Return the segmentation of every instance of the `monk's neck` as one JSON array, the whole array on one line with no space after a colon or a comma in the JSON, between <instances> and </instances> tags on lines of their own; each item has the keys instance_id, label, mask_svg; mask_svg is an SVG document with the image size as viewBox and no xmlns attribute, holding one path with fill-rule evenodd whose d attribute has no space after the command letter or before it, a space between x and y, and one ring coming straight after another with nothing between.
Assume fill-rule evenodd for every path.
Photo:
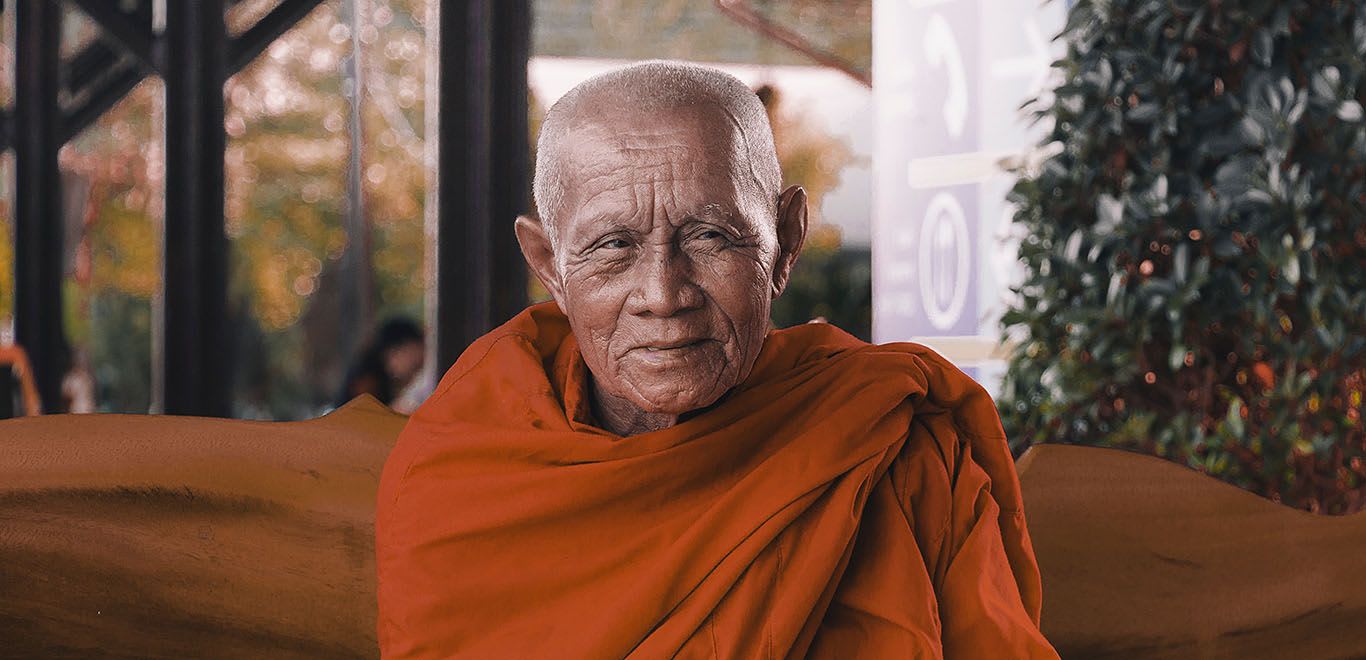
<instances>
[{"instance_id":1,"label":"monk's neck","mask_svg":"<svg viewBox=\"0 0 1366 660\"><path fill-rule=\"evenodd\" d=\"M626 400L606 392L594 381L591 389L592 409L597 422L605 429L621 436L630 436L660 430L674 426L681 420L679 415L652 413L643 410Z\"/></svg>"}]
</instances>

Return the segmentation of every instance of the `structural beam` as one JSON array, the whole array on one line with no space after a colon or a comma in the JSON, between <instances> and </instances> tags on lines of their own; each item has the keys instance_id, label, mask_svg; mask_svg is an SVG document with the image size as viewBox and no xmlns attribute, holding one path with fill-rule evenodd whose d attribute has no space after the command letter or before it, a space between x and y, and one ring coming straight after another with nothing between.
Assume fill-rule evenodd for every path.
<instances>
[{"instance_id":1,"label":"structural beam","mask_svg":"<svg viewBox=\"0 0 1366 660\"><path fill-rule=\"evenodd\" d=\"M869 88L873 86L870 72L859 68L852 63L833 53L820 48L798 32L786 28L768 19L755 9L748 0L714 0L714 4L719 11L746 27L767 38L782 44L808 57L818 64L835 69Z\"/></svg>"},{"instance_id":2,"label":"structural beam","mask_svg":"<svg viewBox=\"0 0 1366 660\"><path fill-rule=\"evenodd\" d=\"M29 353L45 413L58 412L61 404L60 387L69 353L62 321L62 287L64 254L61 181L57 156L62 143L58 99L60 4L44 0L18 0L14 5L16 23L14 139L16 165L15 194L15 326L17 342Z\"/></svg>"},{"instance_id":3,"label":"structural beam","mask_svg":"<svg viewBox=\"0 0 1366 660\"><path fill-rule=\"evenodd\" d=\"M137 68L136 59L127 55L120 49L103 38L97 38L62 63L62 82L64 86L62 90L68 98L74 99L82 96L84 91L108 76L113 70L131 63Z\"/></svg>"},{"instance_id":4,"label":"structural beam","mask_svg":"<svg viewBox=\"0 0 1366 660\"><path fill-rule=\"evenodd\" d=\"M112 70L107 72L96 82L92 83L88 89L82 90L79 102L63 111L62 134L63 142L73 139L115 105L147 76L136 67L115 63Z\"/></svg>"},{"instance_id":5,"label":"structural beam","mask_svg":"<svg viewBox=\"0 0 1366 660\"><path fill-rule=\"evenodd\" d=\"M227 38L224 22L224 0L166 3L166 37L167 59L164 73L166 102L166 196L160 405L165 414L228 416L231 411L231 368L226 297L228 243L224 230L224 160L225 148L223 87L226 77Z\"/></svg>"},{"instance_id":6,"label":"structural beam","mask_svg":"<svg viewBox=\"0 0 1366 660\"><path fill-rule=\"evenodd\" d=\"M429 75L436 79L427 99L429 147L437 177L429 183L428 240L434 242L434 270L428 292L428 323L434 340L430 356L436 373L444 372L470 343L490 330L506 311L525 302L525 275L518 282L497 279L515 271L509 260L522 261L512 234L516 211L526 209L525 175L528 145L524 127L520 136L509 138L510 130L526 118L526 58L529 39L529 0L440 0L434 22L436 34ZM507 295L513 302L494 302Z\"/></svg>"},{"instance_id":7,"label":"structural beam","mask_svg":"<svg viewBox=\"0 0 1366 660\"><path fill-rule=\"evenodd\" d=\"M73 0L80 10L101 26L106 33L114 37L113 41L124 50L135 57L147 74L158 72L161 66L157 53L156 42L150 25L139 25L137 17L119 9L119 3L102 0Z\"/></svg>"},{"instance_id":8,"label":"structural beam","mask_svg":"<svg viewBox=\"0 0 1366 660\"><path fill-rule=\"evenodd\" d=\"M13 145L14 135L12 113L6 110L0 109L0 152L7 150Z\"/></svg>"},{"instance_id":9,"label":"structural beam","mask_svg":"<svg viewBox=\"0 0 1366 660\"><path fill-rule=\"evenodd\" d=\"M232 40L229 51L228 70L230 74L235 74L247 65L273 42L301 20L319 4L321 0L282 0L282 2L250 28Z\"/></svg>"},{"instance_id":10,"label":"structural beam","mask_svg":"<svg viewBox=\"0 0 1366 660\"><path fill-rule=\"evenodd\" d=\"M62 64L63 73L61 80L63 87L60 91L63 116L62 127L64 141L74 138L120 100L149 74L155 73L149 64L130 54L131 49L119 44L120 38L106 31L101 37L92 41ZM106 11L125 18L119 19L126 23L133 21L134 17L125 15L100 0L91 0ZM163 44L157 39L146 46L150 57L163 51Z\"/></svg>"},{"instance_id":11,"label":"structural beam","mask_svg":"<svg viewBox=\"0 0 1366 660\"><path fill-rule=\"evenodd\" d=\"M130 14L120 10L108 0L75 0L84 11L114 38L96 40L72 57L67 66L66 82L72 99L64 110L63 137L69 141L99 118L149 75L165 72L165 37L153 36L149 25L144 28L140 23L151 17L145 5L139 5L138 10ZM237 73L319 4L322 0L285 0L242 34L228 42L227 76ZM119 54L125 50L135 58L130 61ZM4 134L0 132L0 148L7 146Z\"/></svg>"},{"instance_id":12,"label":"structural beam","mask_svg":"<svg viewBox=\"0 0 1366 660\"><path fill-rule=\"evenodd\" d=\"M60 384L69 354L62 325L62 268L64 254L60 171L56 160L59 147L96 120L149 75L160 73L166 82L166 220L160 356L154 407L168 413L225 416L231 413L231 375L226 312L227 242L223 229L223 83L319 4L319 0L285 0L238 38L229 40L224 23L225 0L168 1L164 36L152 33L150 3L138 3L132 12L109 0L71 0L103 29L105 34L84 48L63 67L59 59L61 3L50 0L14 0L16 31L16 107L12 113L0 111L0 150L13 146L16 151L16 288L15 311L16 338L30 353L46 412L60 408Z\"/></svg>"}]
</instances>

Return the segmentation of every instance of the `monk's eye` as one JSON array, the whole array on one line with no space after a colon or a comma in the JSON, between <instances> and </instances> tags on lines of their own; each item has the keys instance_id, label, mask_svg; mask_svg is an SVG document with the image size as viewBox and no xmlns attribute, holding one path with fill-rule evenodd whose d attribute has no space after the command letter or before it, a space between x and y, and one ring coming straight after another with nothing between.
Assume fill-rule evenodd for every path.
<instances>
[{"instance_id":1,"label":"monk's eye","mask_svg":"<svg viewBox=\"0 0 1366 660\"><path fill-rule=\"evenodd\" d=\"M597 245L597 249L611 251L623 250L628 248L632 245L628 241L623 238L618 237L606 239Z\"/></svg>"},{"instance_id":2,"label":"monk's eye","mask_svg":"<svg viewBox=\"0 0 1366 660\"><path fill-rule=\"evenodd\" d=\"M711 243L724 243L729 242L730 238L723 232L719 230L710 228L702 228L692 234L693 240L701 241Z\"/></svg>"}]
</instances>

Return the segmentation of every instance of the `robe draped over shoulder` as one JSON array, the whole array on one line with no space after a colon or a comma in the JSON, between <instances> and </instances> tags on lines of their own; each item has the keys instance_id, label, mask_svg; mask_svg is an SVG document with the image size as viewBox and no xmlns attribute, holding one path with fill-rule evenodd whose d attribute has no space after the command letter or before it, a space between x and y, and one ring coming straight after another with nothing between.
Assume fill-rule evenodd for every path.
<instances>
[{"instance_id":1,"label":"robe draped over shoulder","mask_svg":"<svg viewBox=\"0 0 1366 660\"><path fill-rule=\"evenodd\" d=\"M914 344L868 345L826 324L770 332L752 374L709 410L668 429L623 438L593 425L588 398L589 377L565 317L549 302L532 307L469 347L410 420L384 467L377 504L378 634L386 658L1056 658L1038 628L1042 586L1023 517L1018 479L993 404L977 384L934 352Z\"/></svg>"}]
</instances>

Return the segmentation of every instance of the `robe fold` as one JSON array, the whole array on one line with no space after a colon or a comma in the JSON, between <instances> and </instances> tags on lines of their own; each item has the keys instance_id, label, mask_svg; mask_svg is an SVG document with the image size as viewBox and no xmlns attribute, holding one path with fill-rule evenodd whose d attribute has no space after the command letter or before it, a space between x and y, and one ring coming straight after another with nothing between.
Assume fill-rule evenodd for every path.
<instances>
[{"instance_id":1,"label":"robe fold","mask_svg":"<svg viewBox=\"0 0 1366 660\"><path fill-rule=\"evenodd\" d=\"M993 404L977 384L934 352L914 344L869 345L823 323L770 332L751 375L710 409L667 429L623 438L593 425L589 376L567 321L553 302L532 307L469 347L405 427L383 470L377 505L378 635L387 658L1056 658L1039 631L1040 578L1025 526L1018 480Z\"/></svg>"}]
</instances>

